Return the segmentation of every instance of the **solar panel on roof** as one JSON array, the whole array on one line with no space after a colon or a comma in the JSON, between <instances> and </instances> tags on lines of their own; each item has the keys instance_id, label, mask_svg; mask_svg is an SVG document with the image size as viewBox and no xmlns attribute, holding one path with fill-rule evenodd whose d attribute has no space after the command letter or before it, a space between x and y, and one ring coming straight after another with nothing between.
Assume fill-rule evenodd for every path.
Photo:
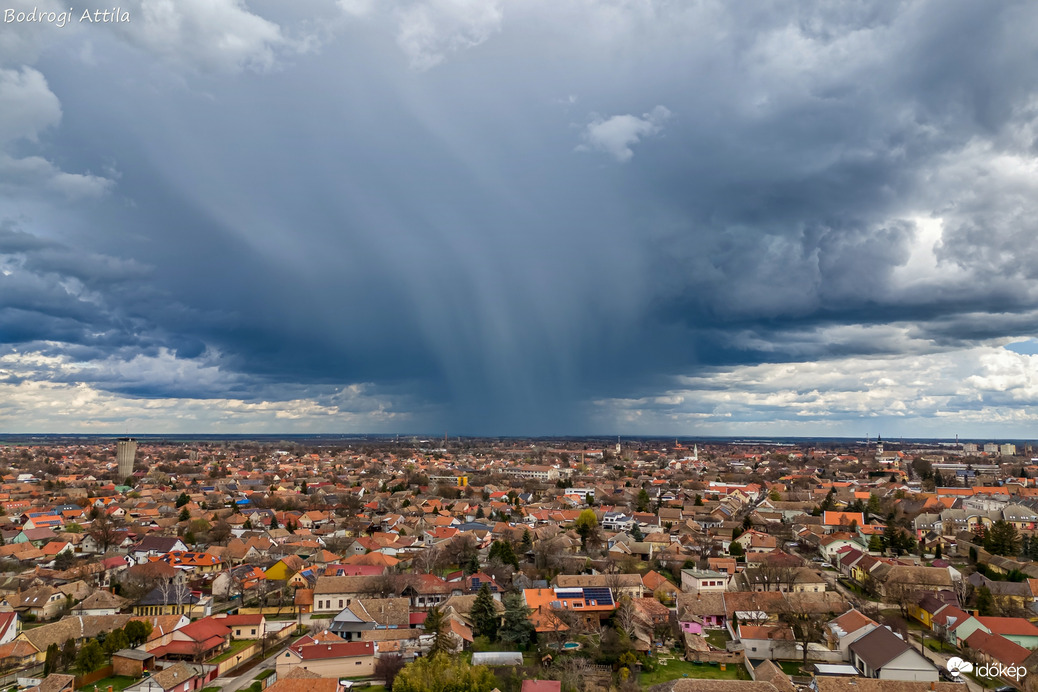
<instances>
[{"instance_id":1,"label":"solar panel on roof","mask_svg":"<svg viewBox=\"0 0 1038 692\"><path fill-rule=\"evenodd\" d=\"M610 588L593 587L583 588L583 593L585 600L596 601L598 605L613 605L613 600Z\"/></svg>"},{"instance_id":2,"label":"solar panel on roof","mask_svg":"<svg viewBox=\"0 0 1038 692\"><path fill-rule=\"evenodd\" d=\"M562 599L583 598L583 591L580 589L565 590L565 591L556 589L555 593L556 597Z\"/></svg>"}]
</instances>

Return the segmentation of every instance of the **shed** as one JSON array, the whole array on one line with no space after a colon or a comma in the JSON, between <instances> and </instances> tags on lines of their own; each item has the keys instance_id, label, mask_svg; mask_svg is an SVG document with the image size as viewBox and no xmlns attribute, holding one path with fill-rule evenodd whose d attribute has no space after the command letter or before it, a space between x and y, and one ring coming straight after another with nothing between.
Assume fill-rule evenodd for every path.
<instances>
[{"instance_id":1,"label":"shed","mask_svg":"<svg viewBox=\"0 0 1038 692\"><path fill-rule=\"evenodd\" d=\"M154 666L155 656L147 651L126 648L115 652L112 657L113 673L117 675L138 678L142 677L145 670L149 670Z\"/></svg>"}]
</instances>

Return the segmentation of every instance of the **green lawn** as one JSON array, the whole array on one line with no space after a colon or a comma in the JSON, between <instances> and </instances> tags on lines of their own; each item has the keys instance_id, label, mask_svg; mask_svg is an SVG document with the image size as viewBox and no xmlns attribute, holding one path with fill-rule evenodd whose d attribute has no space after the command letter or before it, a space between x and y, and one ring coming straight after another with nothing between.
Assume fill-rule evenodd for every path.
<instances>
[{"instance_id":1,"label":"green lawn","mask_svg":"<svg viewBox=\"0 0 1038 692\"><path fill-rule=\"evenodd\" d=\"M491 642L486 636L478 636L474 638L471 650L474 652L507 652L516 651L516 647L512 644L504 641L496 642Z\"/></svg>"},{"instance_id":2,"label":"green lawn","mask_svg":"<svg viewBox=\"0 0 1038 692\"><path fill-rule=\"evenodd\" d=\"M83 689L92 691L95 687L99 692L103 691L107 691L108 686L112 686L114 692L120 692L125 688L139 680L140 679L127 676L112 676L84 686Z\"/></svg>"},{"instance_id":3,"label":"green lawn","mask_svg":"<svg viewBox=\"0 0 1038 692\"><path fill-rule=\"evenodd\" d=\"M719 664L713 665L698 663L693 663L681 660L672 660L665 663L660 663L655 671L640 674L639 682L643 688L685 677L703 679L749 680L750 678L743 665L731 663L726 665L726 670L722 671Z\"/></svg>"},{"instance_id":4,"label":"green lawn","mask_svg":"<svg viewBox=\"0 0 1038 692\"><path fill-rule=\"evenodd\" d=\"M704 630L704 638L713 646L723 651L727 642L731 640L727 630L722 629L716 630Z\"/></svg>"},{"instance_id":5,"label":"green lawn","mask_svg":"<svg viewBox=\"0 0 1038 692\"><path fill-rule=\"evenodd\" d=\"M927 638L925 641L925 646L932 651L940 653L953 654L959 653L956 648L945 642Z\"/></svg>"},{"instance_id":6,"label":"green lawn","mask_svg":"<svg viewBox=\"0 0 1038 692\"><path fill-rule=\"evenodd\" d=\"M256 643L256 640L246 640L236 640L232 641L228 649L220 655L208 661L208 663L217 664L229 659L244 649Z\"/></svg>"},{"instance_id":7,"label":"green lawn","mask_svg":"<svg viewBox=\"0 0 1038 692\"><path fill-rule=\"evenodd\" d=\"M782 671L788 675L802 675L801 668L801 661L774 661L782 670Z\"/></svg>"}]
</instances>

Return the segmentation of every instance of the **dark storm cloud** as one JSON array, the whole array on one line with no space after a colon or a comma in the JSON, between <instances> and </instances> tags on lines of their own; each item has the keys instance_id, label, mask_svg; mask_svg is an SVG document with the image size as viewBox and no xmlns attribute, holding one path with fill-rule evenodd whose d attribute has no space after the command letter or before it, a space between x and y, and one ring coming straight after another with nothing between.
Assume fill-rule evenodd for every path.
<instances>
[{"instance_id":1,"label":"dark storm cloud","mask_svg":"<svg viewBox=\"0 0 1038 692\"><path fill-rule=\"evenodd\" d=\"M1034 232L1038 198L1032 167L1037 133L1033 43L1038 11L1033 4L906 3L808 4L746 8L642 3L587 7L561 3L418 3L399 8L353 1L337 19L321 7L322 32L280 7L259 5L263 21L233 3L209 3L205 31L217 31L223 18L240 39L225 53L206 40L160 41L159 18L89 37L91 63L80 61L84 38L43 51L34 65L61 104L62 120L44 137L46 159L61 171L106 171L107 195L72 212L58 202L5 211L28 222L0 227L0 342L105 364L88 372L50 372L51 381L84 381L134 396L334 399L338 387L363 382L421 417L409 423L466 432L572 432L586 429L588 401L665 391L674 377L744 364L938 351L1037 331ZM8 154L20 161L36 152L24 137ZM645 409L667 410L666 397Z\"/></svg>"}]
</instances>

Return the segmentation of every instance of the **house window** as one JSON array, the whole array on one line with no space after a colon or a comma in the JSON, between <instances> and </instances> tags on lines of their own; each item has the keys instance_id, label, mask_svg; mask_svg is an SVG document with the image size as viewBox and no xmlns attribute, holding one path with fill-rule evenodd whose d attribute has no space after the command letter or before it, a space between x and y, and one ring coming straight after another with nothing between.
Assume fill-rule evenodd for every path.
<instances>
[{"instance_id":1,"label":"house window","mask_svg":"<svg viewBox=\"0 0 1038 692\"><path fill-rule=\"evenodd\" d=\"M256 630L254 627L251 631L251 634L254 635L256 634Z\"/></svg>"},{"instance_id":2,"label":"house window","mask_svg":"<svg viewBox=\"0 0 1038 692\"><path fill-rule=\"evenodd\" d=\"M342 608L344 604L344 603L343 599L339 599L339 607Z\"/></svg>"}]
</instances>

